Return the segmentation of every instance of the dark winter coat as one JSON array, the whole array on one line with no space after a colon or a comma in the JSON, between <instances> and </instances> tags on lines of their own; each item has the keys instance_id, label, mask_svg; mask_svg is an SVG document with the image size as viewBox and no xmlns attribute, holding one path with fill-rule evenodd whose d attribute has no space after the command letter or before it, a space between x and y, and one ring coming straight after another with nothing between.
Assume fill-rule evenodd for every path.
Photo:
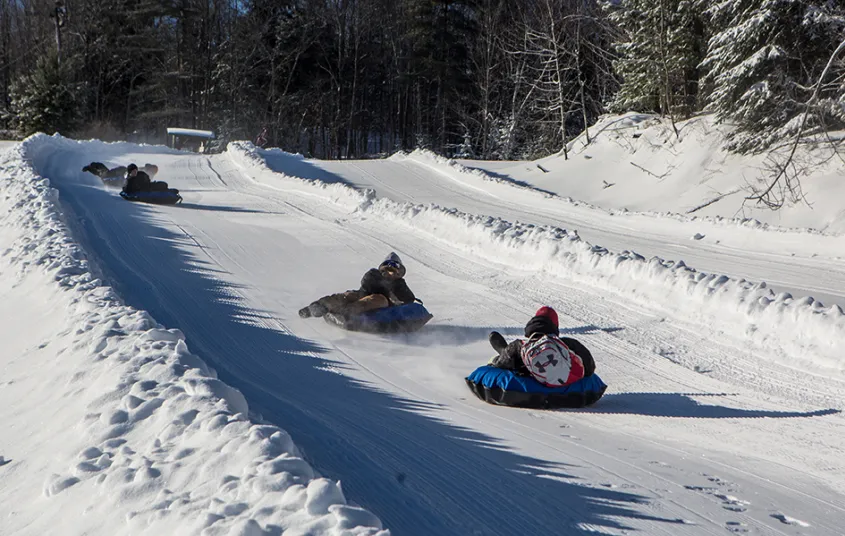
<instances>
[{"instance_id":1,"label":"dark winter coat","mask_svg":"<svg viewBox=\"0 0 845 536\"><path fill-rule=\"evenodd\" d=\"M530 375L522 360L522 349L524 341L517 339L508 344L491 362L491 366L515 371L518 375ZM524 335L529 338L536 334L559 336L559 328L545 316L535 316L526 324ZM560 337L561 341L583 360L585 377L593 375L595 371L595 361L589 350L581 343L575 339L566 337Z\"/></svg>"},{"instance_id":2,"label":"dark winter coat","mask_svg":"<svg viewBox=\"0 0 845 536\"><path fill-rule=\"evenodd\" d=\"M385 296L392 305L397 305L413 303L415 300L415 296L403 278L393 279L384 276L381 271L376 268L372 268L366 272L362 278L359 292L362 297L373 294L380 294Z\"/></svg>"},{"instance_id":3,"label":"dark winter coat","mask_svg":"<svg viewBox=\"0 0 845 536\"><path fill-rule=\"evenodd\" d=\"M139 171L133 176L128 176L124 190L127 193L132 193L151 190L151 181L149 175L143 171Z\"/></svg>"}]
</instances>

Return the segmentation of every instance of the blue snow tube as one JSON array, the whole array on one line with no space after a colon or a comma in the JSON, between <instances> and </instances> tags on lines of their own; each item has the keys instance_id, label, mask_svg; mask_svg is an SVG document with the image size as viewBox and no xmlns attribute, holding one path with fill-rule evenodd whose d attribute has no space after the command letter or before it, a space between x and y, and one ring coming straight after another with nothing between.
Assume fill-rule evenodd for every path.
<instances>
[{"instance_id":1,"label":"blue snow tube","mask_svg":"<svg viewBox=\"0 0 845 536\"><path fill-rule=\"evenodd\" d=\"M471 391L480 399L492 404L531 408L579 408L595 404L603 395L608 386L595 374L563 387L548 387L540 383L530 376L517 375L514 371L485 365L478 368L466 378L466 382Z\"/></svg>"},{"instance_id":2,"label":"blue snow tube","mask_svg":"<svg viewBox=\"0 0 845 536\"><path fill-rule=\"evenodd\" d=\"M434 317L421 303L412 303L403 305L393 306L351 316L346 316L328 313L323 317L326 322L351 331L360 331L374 333L397 333L417 331Z\"/></svg>"},{"instance_id":3,"label":"blue snow tube","mask_svg":"<svg viewBox=\"0 0 845 536\"><path fill-rule=\"evenodd\" d=\"M182 198L179 194L179 189L171 188L166 190L142 191L128 193L123 191L119 194L124 200L157 204L174 204L182 202Z\"/></svg>"}]
</instances>

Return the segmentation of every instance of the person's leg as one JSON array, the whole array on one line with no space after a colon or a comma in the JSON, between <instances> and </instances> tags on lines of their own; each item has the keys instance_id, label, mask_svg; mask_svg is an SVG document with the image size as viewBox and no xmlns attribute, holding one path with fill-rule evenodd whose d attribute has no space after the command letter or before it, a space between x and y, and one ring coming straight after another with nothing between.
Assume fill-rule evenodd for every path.
<instances>
[{"instance_id":1,"label":"person's leg","mask_svg":"<svg viewBox=\"0 0 845 536\"><path fill-rule=\"evenodd\" d=\"M488 339L492 347L497 353L501 353L502 350L506 348L508 344L506 340L500 333L496 331L492 331L489 336Z\"/></svg>"},{"instance_id":2,"label":"person's leg","mask_svg":"<svg viewBox=\"0 0 845 536\"><path fill-rule=\"evenodd\" d=\"M346 292L325 296L313 302L306 307L299 310L299 314L301 318L317 317L321 317L329 312L338 313L343 312L347 305L356 301L360 297L357 291L346 291Z\"/></svg>"},{"instance_id":3,"label":"person's leg","mask_svg":"<svg viewBox=\"0 0 845 536\"><path fill-rule=\"evenodd\" d=\"M490 365L499 368L520 372L524 366L521 359L522 341L518 339L506 344L503 348L500 343L505 341L503 336L500 341L496 339L497 346L494 346L494 350L498 348L498 354L490 361ZM490 341L492 346L494 343L494 338L498 339L491 334Z\"/></svg>"},{"instance_id":4,"label":"person's leg","mask_svg":"<svg viewBox=\"0 0 845 536\"><path fill-rule=\"evenodd\" d=\"M389 301L384 295L378 294L374 294L366 296L346 305L342 313L350 315L360 314L366 312L384 308L389 306Z\"/></svg>"}]
</instances>

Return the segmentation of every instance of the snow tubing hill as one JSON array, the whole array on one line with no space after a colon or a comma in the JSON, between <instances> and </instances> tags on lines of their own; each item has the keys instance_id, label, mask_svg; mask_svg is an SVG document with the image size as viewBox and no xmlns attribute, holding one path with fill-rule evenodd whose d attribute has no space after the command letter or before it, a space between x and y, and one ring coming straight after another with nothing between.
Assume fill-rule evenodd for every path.
<instances>
[{"instance_id":1,"label":"snow tubing hill","mask_svg":"<svg viewBox=\"0 0 845 536\"><path fill-rule=\"evenodd\" d=\"M173 204L180 203L182 199L178 192L178 189L172 188L171 189L158 191L144 191L129 193L123 192L119 193L122 198L128 201L132 201L159 204Z\"/></svg>"},{"instance_id":2,"label":"snow tubing hill","mask_svg":"<svg viewBox=\"0 0 845 536\"><path fill-rule=\"evenodd\" d=\"M399 333L416 331L422 327L433 317L423 305L418 303L413 303L380 309L348 317L329 313L324 316L325 321L331 324L347 330L374 333Z\"/></svg>"},{"instance_id":3,"label":"snow tubing hill","mask_svg":"<svg viewBox=\"0 0 845 536\"><path fill-rule=\"evenodd\" d=\"M485 365L478 368L466 378L467 385L478 398L492 404L530 408L579 408L595 404L603 395L608 386L595 374L563 387L546 387L530 376L520 376L513 371Z\"/></svg>"}]
</instances>

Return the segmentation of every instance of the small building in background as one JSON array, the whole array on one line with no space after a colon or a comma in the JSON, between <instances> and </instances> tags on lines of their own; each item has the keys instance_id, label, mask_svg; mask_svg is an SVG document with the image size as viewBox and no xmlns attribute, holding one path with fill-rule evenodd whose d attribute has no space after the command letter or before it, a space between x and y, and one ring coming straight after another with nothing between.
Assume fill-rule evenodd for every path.
<instances>
[{"instance_id":1,"label":"small building in background","mask_svg":"<svg viewBox=\"0 0 845 536\"><path fill-rule=\"evenodd\" d=\"M206 130L202 130L171 127L167 129L167 145L173 148L183 150L187 150L199 153L208 153L212 141L216 139L214 132Z\"/></svg>"}]
</instances>

